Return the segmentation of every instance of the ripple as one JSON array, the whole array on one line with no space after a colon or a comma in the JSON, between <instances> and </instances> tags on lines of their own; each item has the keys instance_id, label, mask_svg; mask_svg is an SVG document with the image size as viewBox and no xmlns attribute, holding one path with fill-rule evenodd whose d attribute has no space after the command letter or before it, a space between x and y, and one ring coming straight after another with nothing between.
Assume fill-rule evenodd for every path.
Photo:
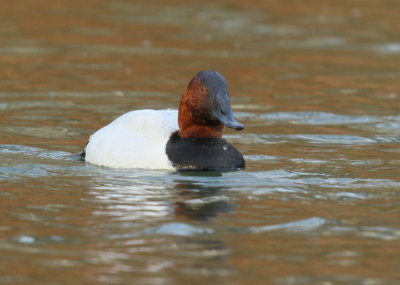
<instances>
[{"instance_id":1,"label":"ripple","mask_svg":"<svg viewBox=\"0 0 400 285\"><path fill-rule=\"evenodd\" d=\"M57 138L64 137L67 135L71 135L70 131L68 128L60 127L40 126L42 127L18 127L15 126L11 127L1 127L0 129L5 132L15 134L26 135L31 137L44 138Z\"/></svg>"},{"instance_id":2,"label":"ripple","mask_svg":"<svg viewBox=\"0 0 400 285\"><path fill-rule=\"evenodd\" d=\"M0 167L0 180L6 180L11 178L16 179L14 178L28 177L35 178L40 177L51 176L55 175L50 171L55 169L55 167L50 165L35 164L31 163L33 164L21 164L16 166L10 167Z\"/></svg>"},{"instance_id":3,"label":"ripple","mask_svg":"<svg viewBox=\"0 0 400 285\"><path fill-rule=\"evenodd\" d=\"M21 236L16 238L15 237L15 242L21 243L24 244L33 244L37 243L37 239L31 236Z\"/></svg>"},{"instance_id":4,"label":"ripple","mask_svg":"<svg viewBox=\"0 0 400 285\"><path fill-rule=\"evenodd\" d=\"M8 46L4 47L0 47L0 54L21 55L47 55L57 53L57 50L53 48L44 47L24 46Z\"/></svg>"},{"instance_id":5,"label":"ripple","mask_svg":"<svg viewBox=\"0 0 400 285\"><path fill-rule=\"evenodd\" d=\"M308 112L287 112L271 113L260 115L261 119L270 121L275 122L283 121L295 124L318 125L336 125L359 124L363 124L375 122L380 122L382 119L378 117L370 116L343 115L331 113L323 112L314 112L310 111Z\"/></svg>"},{"instance_id":6,"label":"ripple","mask_svg":"<svg viewBox=\"0 0 400 285\"><path fill-rule=\"evenodd\" d=\"M246 161L263 162L268 162L275 161L282 158L282 157L277 156L259 155L246 155L244 156Z\"/></svg>"},{"instance_id":7,"label":"ripple","mask_svg":"<svg viewBox=\"0 0 400 285\"><path fill-rule=\"evenodd\" d=\"M265 54L262 52L249 51L233 50L224 50L220 51L216 50L211 50L203 49L201 50L185 48L158 47L128 46L106 45L94 44L90 45L80 44L75 44L67 46L71 49L79 50L80 51L93 52L95 51L104 54L126 54L149 55L166 55L189 56L194 56L218 58L258 56Z\"/></svg>"},{"instance_id":8,"label":"ripple","mask_svg":"<svg viewBox=\"0 0 400 285\"><path fill-rule=\"evenodd\" d=\"M70 166L78 161L72 159L71 153L60 151L51 151L44 149L21 145L0 145L0 155L3 163L0 169L0 180L15 179L26 177L35 178L48 176L49 177L65 172L69 172L74 170L73 166Z\"/></svg>"},{"instance_id":9,"label":"ripple","mask_svg":"<svg viewBox=\"0 0 400 285\"><path fill-rule=\"evenodd\" d=\"M305 31L297 27L291 26L281 26L273 25L259 24L254 27L255 32L262 34L274 35L285 36L290 36L303 34Z\"/></svg>"},{"instance_id":10,"label":"ripple","mask_svg":"<svg viewBox=\"0 0 400 285\"><path fill-rule=\"evenodd\" d=\"M210 234L214 232L210 229L200 227L196 227L188 224L182 223L168 223L145 231L142 233L147 234L156 234L184 236L190 236L202 234Z\"/></svg>"},{"instance_id":11,"label":"ripple","mask_svg":"<svg viewBox=\"0 0 400 285\"><path fill-rule=\"evenodd\" d=\"M379 123L375 125L376 129L379 131L384 132L395 133L399 133L400 127L400 122L382 122L384 123Z\"/></svg>"},{"instance_id":12,"label":"ripple","mask_svg":"<svg viewBox=\"0 0 400 285\"><path fill-rule=\"evenodd\" d=\"M383 227L375 226L377 227L365 226L354 227L352 226L336 226L330 228L325 231L324 235L332 235L351 234L362 237L367 238L376 239L386 241L400 240L400 228Z\"/></svg>"},{"instance_id":13,"label":"ripple","mask_svg":"<svg viewBox=\"0 0 400 285\"><path fill-rule=\"evenodd\" d=\"M310 218L302 220L286 223L273 225L269 225L256 227L251 227L247 230L251 233L259 233L272 231L281 230L293 232L306 232L318 229L327 224L327 220L319 217L312 217L314 218Z\"/></svg>"},{"instance_id":14,"label":"ripple","mask_svg":"<svg viewBox=\"0 0 400 285\"><path fill-rule=\"evenodd\" d=\"M21 145L0 145L0 154L21 154L30 156L34 156L51 159L59 160L64 159L71 154L66 152L60 151L49 151L44 149L27 146Z\"/></svg>"},{"instance_id":15,"label":"ripple","mask_svg":"<svg viewBox=\"0 0 400 285\"><path fill-rule=\"evenodd\" d=\"M186 200L185 203L186 204L192 206L199 206L206 205L217 202L226 202L231 200L228 196L222 195L213 195L215 196L211 196L202 198Z\"/></svg>"},{"instance_id":16,"label":"ripple","mask_svg":"<svg viewBox=\"0 0 400 285\"><path fill-rule=\"evenodd\" d=\"M392 43L385 43L376 45L371 48L373 49L379 53L384 54L399 54L400 52L400 43L394 42L390 42Z\"/></svg>"},{"instance_id":17,"label":"ripple","mask_svg":"<svg viewBox=\"0 0 400 285\"><path fill-rule=\"evenodd\" d=\"M400 183L389 179L372 179L350 178L345 178L341 177L333 178L309 177L306 177L297 180L296 183L320 186L323 186L331 188L342 189L379 188L386 188L399 187Z\"/></svg>"},{"instance_id":18,"label":"ripple","mask_svg":"<svg viewBox=\"0 0 400 285\"><path fill-rule=\"evenodd\" d=\"M208 234L212 234L213 230L205 228L200 227L196 227L185 223L166 223L168 224L163 224L159 226L148 228L144 230L132 233L112 235L108 238L115 239L122 239L148 235L160 235L183 236L190 236Z\"/></svg>"},{"instance_id":19,"label":"ripple","mask_svg":"<svg viewBox=\"0 0 400 285\"><path fill-rule=\"evenodd\" d=\"M226 189L243 193L249 197L258 197L266 195L270 195L278 199L293 199L297 201L302 200L322 200L353 201L363 199L373 199L379 197L385 197L391 190L400 188L400 182L389 179L374 179L339 177L331 177L331 175L324 173L295 171L275 170L270 171L248 172L225 175L229 179L222 182L214 181L216 188L220 185ZM379 192L374 190L379 188Z\"/></svg>"},{"instance_id":20,"label":"ripple","mask_svg":"<svg viewBox=\"0 0 400 285\"><path fill-rule=\"evenodd\" d=\"M50 107L54 106L59 107L65 107L70 108L77 105L70 101L63 102L53 101L43 101L43 99L52 100L57 97L70 98L68 99L87 98L109 98L111 95L113 98L126 96L129 97L168 97L176 94L174 93L158 91L119 91L115 90L113 91L105 91L87 92L77 91L73 92L63 91L37 92L14 92L10 91L6 92L0 92L0 97L7 99L16 98L20 99L29 98L37 98L36 101L29 101L28 104L40 104L36 106L45 106ZM24 104L27 102L20 101L18 102L6 102L12 104ZM31 105L23 105L23 107L31 107Z\"/></svg>"},{"instance_id":21,"label":"ripple","mask_svg":"<svg viewBox=\"0 0 400 285\"><path fill-rule=\"evenodd\" d=\"M330 196L335 199L344 201L345 200L357 200L364 199L368 198L369 195L366 194L349 192L345 191L347 192L340 192L331 194Z\"/></svg>"},{"instance_id":22,"label":"ripple","mask_svg":"<svg viewBox=\"0 0 400 285\"><path fill-rule=\"evenodd\" d=\"M316 144L335 144L356 145L372 144L376 143L376 141L372 139L368 138L350 135L323 135L305 134L302 134L298 135L294 135L290 137L303 140Z\"/></svg>"},{"instance_id":23,"label":"ripple","mask_svg":"<svg viewBox=\"0 0 400 285\"><path fill-rule=\"evenodd\" d=\"M342 135L320 134L299 134L291 135L269 134L246 134L246 136L229 134L224 136L228 140L233 143L250 144L271 144L293 142L297 140L305 141L312 144L319 144L360 145L365 145L378 143L379 141L375 139L371 138L362 137L353 135ZM380 137L381 140L385 139L385 137Z\"/></svg>"}]
</instances>

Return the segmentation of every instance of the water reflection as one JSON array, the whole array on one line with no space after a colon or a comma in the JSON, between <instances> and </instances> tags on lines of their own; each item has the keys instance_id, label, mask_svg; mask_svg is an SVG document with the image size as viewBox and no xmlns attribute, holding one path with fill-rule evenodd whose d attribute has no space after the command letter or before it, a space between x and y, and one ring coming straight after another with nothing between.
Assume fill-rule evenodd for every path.
<instances>
[{"instance_id":1,"label":"water reflection","mask_svg":"<svg viewBox=\"0 0 400 285\"><path fill-rule=\"evenodd\" d=\"M215 277L226 277L232 274L227 259L231 251L222 239L219 239L213 226L206 222L222 213L229 211L233 208L229 198L223 195L225 187L221 186L214 186L210 179L223 177L221 173L179 173L160 171L114 171L95 167L100 175L93 175L90 192L93 197L92 201L97 205L93 215L99 217L100 234L106 241L110 250L106 251L101 250L91 252L92 259L105 261L108 265L106 270L101 274L105 279L134 272L143 274L168 273L172 271L191 276L202 275L206 274ZM176 281L170 281L171 276L161 277L160 282L176 284Z\"/></svg>"},{"instance_id":2,"label":"water reflection","mask_svg":"<svg viewBox=\"0 0 400 285\"><path fill-rule=\"evenodd\" d=\"M192 220L200 220L205 221L217 216L218 214L231 211L234 207L229 198L222 193L221 192L228 189L222 185L206 184L199 184L198 182L189 180L182 180L176 179L174 182L176 183L175 188L179 197L179 200L175 202L175 213L177 217L183 217ZM180 174L186 177L222 177L222 174L218 172L188 173L182 173Z\"/></svg>"},{"instance_id":3,"label":"water reflection","mask_svg":"<svg viewBox=\"0 0 400 285\"><path fill-rule=\"evenodd\" d=\"M121 172L109 170L106 177L96 177L93 184L91 193L95 196L97 201L104 205L96 214L107 215L113 216L115 220L124 221L143 220L166 217L173 215L178 219L189 220L206 221L216 216L221 213L228 212L234 208L232 203L228 196L224 195L224 190L227 190L223 183L216 184L207 182L210 178L217 177L222 177L222 173L216 172L197 173L193 172L176 173L171 176L164 176L168 173L162 172L130 171Z\"/></svg>"}]
</instances>

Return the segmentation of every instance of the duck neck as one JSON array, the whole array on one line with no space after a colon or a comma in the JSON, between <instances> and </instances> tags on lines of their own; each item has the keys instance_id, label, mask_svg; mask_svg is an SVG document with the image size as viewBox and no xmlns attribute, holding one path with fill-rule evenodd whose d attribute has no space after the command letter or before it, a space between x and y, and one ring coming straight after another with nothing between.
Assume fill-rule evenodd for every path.
<instances>
[{"instance_id":1,"label":"duck neck","mask_svg":"<svg viewBox=\"0 0 400 285\"><path fill-rule=\"evenodd\" d=\"M185 106L180 105L178 116L179 132L179 136L183 138L222 138L222 133L223 125L217 121L213 120L210 120L195 116L189 109Z\"/></svg>"}]
</instances>

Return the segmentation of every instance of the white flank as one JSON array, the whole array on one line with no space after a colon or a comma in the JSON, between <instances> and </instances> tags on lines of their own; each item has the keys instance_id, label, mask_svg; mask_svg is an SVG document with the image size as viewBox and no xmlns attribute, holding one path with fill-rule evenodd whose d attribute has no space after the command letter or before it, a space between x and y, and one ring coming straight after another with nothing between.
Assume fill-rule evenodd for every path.
<instances>
[{"instance_id":1,"label":"white flank","mask_svg":"<svg viewBox=\"0 0 400 285\"><path fill-rule=\"evenodd\" d=\"M119 117L109 124L95 132L90 138L85 150L86 153L85 160L91 164L115 168L169 169L173 169L171 164L166 155L166 144L172 133L178 130L178 124L177 120L178 112L174 110L138 110L129 112Z\"/></svg>"}]
</instances>

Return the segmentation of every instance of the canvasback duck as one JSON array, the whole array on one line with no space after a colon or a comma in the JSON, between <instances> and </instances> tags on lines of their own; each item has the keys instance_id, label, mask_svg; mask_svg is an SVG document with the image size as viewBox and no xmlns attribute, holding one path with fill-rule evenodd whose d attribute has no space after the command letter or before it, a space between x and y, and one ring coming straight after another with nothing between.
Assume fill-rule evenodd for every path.
<instances>
[{"instance_id":1,"label":"canvasback duck","mask_svg":"<svg viewBox=\"0 0 400 285\"><path fill-rule=\"evenodd\" d=\"M241 153L234 147L222 138L223 125L240 131L245 127L234 118L230 104L230 99L225 78L220 73L213 71L202 71L193 77L181 99L178 111L174 110L138 110L129 112L119 117L106 126L95 132L90 138L82 154L85 161L91 164L113 168L166 169L208 171L222 171L239 170L245 168L245 162Z\"/></svg>"}]
</instances>

